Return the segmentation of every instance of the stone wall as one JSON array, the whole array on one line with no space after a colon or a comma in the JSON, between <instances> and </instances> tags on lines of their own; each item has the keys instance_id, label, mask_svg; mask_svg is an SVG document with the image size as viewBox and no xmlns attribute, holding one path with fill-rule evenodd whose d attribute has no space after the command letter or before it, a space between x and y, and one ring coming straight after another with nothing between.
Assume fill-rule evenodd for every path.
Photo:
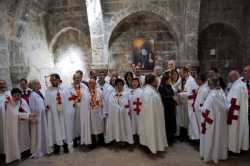
<instances>
[{"instance_id":1,"label":"stone wall","mask_svg":"<svg viewBox=\"0 0 250 166\"><path fill-rule=\"evenodd\" d=\"M10 79L9 64L10 64L9 60L8 43L8 36L6 32L8 32L9 27L7 15L7 4L2 1L0 1L0 79L2 79L6 80L9 84L9 86L11 82Z\"/></svg>"},{"instance_id":2,"label":"stone wall","mask_svg":"<svg viewBox=\"0 0 250 166\"><path fill-rule=\"evenodd\" d=\"M187 1L179 0L143 0L139 1L127 0L120 0L116 1L110 0L104 0L103 3L104 18L105 30L105 42L109 43L113 33L117 26L126 18L139 12L148 12L153 15L157 15L163 19L162 24L167 24L167 31L170 31L172 35L176 40L177 43L176 58L179 65L188 63L194 66L198 65L197 53L199 16L200 4L200 0L191 0ZM126 51L129 53L129 50Z\"/></svg>"},{"instance_id":3,"label":"stone wall","mask_svg":"<svg viewBox=\"0 0 250 166\"><path fill-rule=\"evenodd\" d=\"M48 12L45 17L46 17L46 25L47 39L50 51L53 55L53 59L56 64L58 59L62 59L61 55L65 56L62 51L57 51L60 50L65 49L70 46L76 47L80 49L82 57L80 57L85 65L79 68L86 72L90 68L91 60L91 48L89 28L88 22L87 11L85 1L79 0L54 0L49 2L48 7ZM66 72L62 73L63 69L57 69L60 74L65 75ZM77 32L77 36L71 35ZM70 78L71 80L71 75ZM57 64L56 65L57 68Z\"/></svg>"},{"instance_id":4,"label":"stone wall","mask_svg":"<svg viewBox=\"0 0 250 166\"><path fill-rule=\"evenodd\" d=\"M199 59L201 63L201 69L204 71L208 70L211 67L215 67L219 68L224 75L231 69L240 69L243 64L243 60L245 57L245 46L244 31L245 23L244 10L244 6L243 0L219 0L221 1L213 0L202 0L201 5L200 14L199 35ZM209 55L213 52L213 48L216 55Z\"/></svg>"},{"instance_id":5,"label":"stone wall","mask_svg":"<svg viewBox=\"0 0 250 166\"><path fill-rule=\"evenodd\" d=\"M245 23L243 27L243 34L246 34L243 36L245 41L244 45L245 49L245 56L243 61L243 65L250 64L250 2L247 0L245 0L244 7L244 14L243 12L244 19L244 23Z\"/></svg>"},{"instance_id":6,"label":"stone wall","mask_svg":"<svg viewBox=\"0 0 250 166\"><path fill-rule=\"evenodd\" d=\"M162 18L157 15L153 15L152 13L142 12L128 17L121 22L112 33L112 36L109 42L110 50L110 54L112 54L111 64L113 69L115 68L121 71L129 70L129 64L133 63L133 58L132 41L138 38L143 38L147 40L153 40L154 44L154 48L153 52L155 61L156 59L155 65L163 66L167 60L171 59L175 59L177 54L177 40L170 31Z\"/></svg>"}]
</instances>

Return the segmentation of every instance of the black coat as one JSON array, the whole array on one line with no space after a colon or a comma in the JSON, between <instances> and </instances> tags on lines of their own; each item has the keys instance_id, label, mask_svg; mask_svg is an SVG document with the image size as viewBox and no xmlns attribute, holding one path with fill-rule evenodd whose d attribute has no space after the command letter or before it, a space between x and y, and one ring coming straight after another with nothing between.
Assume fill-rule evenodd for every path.
<instances>
[{"instance_id":1,"label":"black coat","mask_svg":"<svg viewBox=\"0 0 250 166\"><path fill-rule=\"evenodd\" d=\"M173 142L174 136L175 138L176 128L176 102L173 97L174 96L174 92L172 86L170 85L160 85L159 90L159 92L161 95L162 100L164 107L165 120L167 136L169 143Z\"/></svg>"}]
</instances>

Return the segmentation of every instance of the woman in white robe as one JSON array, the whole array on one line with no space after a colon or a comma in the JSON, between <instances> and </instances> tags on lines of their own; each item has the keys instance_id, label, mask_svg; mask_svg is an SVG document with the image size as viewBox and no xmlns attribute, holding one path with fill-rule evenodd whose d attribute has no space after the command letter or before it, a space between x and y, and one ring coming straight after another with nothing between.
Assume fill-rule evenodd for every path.
<instances>
[{"instance_id":1,"label":"woman in white robe","mask_svg":"<svg viewBox=\"0 0 250 166\"><path fill-rule=\"evenodd\" d=\"M2 106L2 114L4 118L3 123L4 145L5 163L8 163L21 159L21 146L27 141L22 139L24 138L20 138L20 123L25 122L29 122L30 114L30 109L28 105L25 100L21 98L21 92L18 88L13 88L11 92L12 97L7 98Z\"/></svg>"},{"instance_id":2,"label":"woman in white robe","mask_svg":"<svg viewBox=\"0 0 250 166\"><path fill-rule=\"evenodd\" d=\"M145 83L145 87L143 88L142 99L142 111L138 119L139 130L140 140L140 144L145 146L149 148L152 153L155 154L155 153L165 151L168 146L166 134L166 132L164 114L164 109L162 101L160 95L157 91L156 88L158 87L158 83L155 76L150 74L146 76Z\"/></svg>"},{"instance_id":3,"label":"woman in white robe","mask_svg":"<svg viewBox=\"0 0 250 166\"><path fill-rule=\"evenodd\" d=\"M142 93L142 89L140 87L140 80L137 78L133 78L132 85L133 89L130 90L130 100L132 109L131 111L131 115L132 129L133 135L138 135L139 133L138 122L138 118L140 114L142 105L141 100Z\"/></svg>"},{"instance_id":4,"label":"woman in white robe","mask_svg":"<svg viewBox=\"0 0 250 166\"><path fill-rule=\"evenodd\" d=\"M107 116L108 116L107 120L106 129L105 141L106 143L110 143L113 141L124 143L132 144L134 143L131 123L131 109L129 99L129 94L125 92L124 93L123 87L124 89L124 81L118 78L115 82L116 88L116 92L111 95L109 100L108 111Z\"/></svg>"},{"instance_id":5,"label":"woman in white robe","mask_svg":"<svg viewBox=\"0 0 250 166\"><path fill-rule=\"evenodd\" d=\"M226 160L228 156L227 155L227 144L228 140L227 133L228 133L227 126L227 111L226 98L225 94L222 89L218 88L219 86L219 79L217 78L213 78L208 80L208 82L211 89L207 98L201 110L202 112L201 132L200 145L200 155L206 163L207 162L212 161L216 163L220 160Z\"/></svg>"}]
</instances>

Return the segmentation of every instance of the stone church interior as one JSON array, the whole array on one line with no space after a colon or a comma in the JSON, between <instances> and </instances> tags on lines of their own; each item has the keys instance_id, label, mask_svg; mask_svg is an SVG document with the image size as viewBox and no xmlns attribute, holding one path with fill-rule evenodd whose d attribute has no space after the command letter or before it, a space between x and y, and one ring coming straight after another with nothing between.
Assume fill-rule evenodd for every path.
<instances>
[{"instance_id":1,"label":"stone church interior","mask_svg":"<svg viewBox=\"0 0 250 166\"><path fill-rule=\"evenodd\" d=\"M6 81L9 87L16 87L21 78L40 80L43 87L47 85L47 77L52 73L59 73L63 82L71 83L73 73L77 70L83 70L84 78L88 77L89 71L93 70L98 71L103 69L123 73L130 70L132 64L138 60L133 56L138 53L138 46L144 44L145 48L149 50L154 66L166 67L169 60L174 60L179 67L187 64L197 71L207 71L213 67L217 67L223 78L227 79L227 75L230 70L237 70L241 72L244 66L250 64L250 0L245 0L0 0L0 79ZM84 163L88 165L144 165L208 165L199 158L199 151L189 144L181 143L170 147L167 153L159 157L148 156L139 150L129 151L111 151L106 148L100 148L89 153L75 152L71 154L44 158L37 160L26 160L16 164L25 166L32 165L80 165ZM219 165L240 165L238 166L249 165L249 151L240 155L218 164ZM146 64L141 65L147 70L152 70L153 66Z\"/></svg>"}]
</instances>

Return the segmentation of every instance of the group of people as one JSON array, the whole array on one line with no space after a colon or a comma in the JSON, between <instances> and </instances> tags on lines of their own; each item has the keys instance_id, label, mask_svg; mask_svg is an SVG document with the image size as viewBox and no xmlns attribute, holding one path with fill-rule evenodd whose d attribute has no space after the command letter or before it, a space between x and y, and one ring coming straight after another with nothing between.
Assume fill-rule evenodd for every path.
<instances>
[{"instance_id":1,"label":"group of people","mask_svg":"<svg viewBox=\"0 0 250 166\"><path fill-rule=\"evenodd\" d=\"M239 153L243 150L247 151L249 147L249 127L248 120L250 84L250 66L245 66L242 78L237 71L231 71L228 76L228 87L215 69L211 69L207 74L197 73L194 77L188 65L176 69L175 61L169 60L167 69L163 71L161 67L156 66L153 73L143 75L139 67L133 67L131 71L125 73L124 77L120 77L118 73L114 71L108 75L106 71L90 72L90 78L84 81L82 71L76 71L71 85L65 85L58 74L50 74L50 85L43 90L39 80L31 80L21 79L18 87L9 91L4 80L0 80L0 152L5 158L5 162L9 163L31 155L32 158L38 158L51 153L58 154L62 151L68 154L73 148L80 147L90 151L97 145L109 144L114 142L121 147L128 147L134 144L139 144L149 149L151 153L164 152L168 146L173 144L178 137L180 141L191 140L200 141L200 154L204 161L212 161L217 162L221 159L225 160L228 156L228 151Z\"/></svg>"}]
</instances>

